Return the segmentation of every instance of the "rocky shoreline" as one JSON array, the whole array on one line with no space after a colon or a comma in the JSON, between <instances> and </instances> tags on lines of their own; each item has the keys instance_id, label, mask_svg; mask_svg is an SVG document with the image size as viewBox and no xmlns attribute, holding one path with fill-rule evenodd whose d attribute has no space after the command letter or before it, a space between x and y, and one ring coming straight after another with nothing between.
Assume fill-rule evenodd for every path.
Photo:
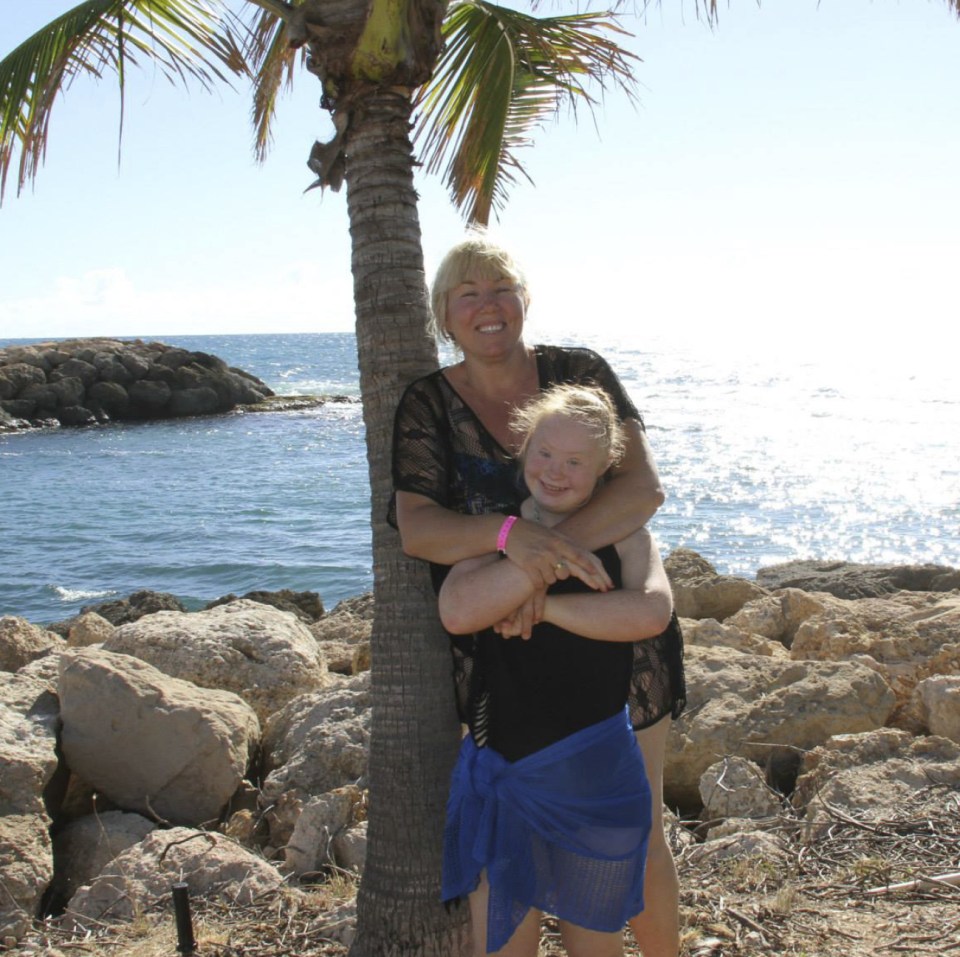
<instances>
[{"instance_id":1,"label":"rocky shoreline","mask_svg":"<svg viewBox=\"0 0 960 957\"><path fill-rule=\"evenodd\" d=\"M15 617L0 618L0 872L7 895L0 903L0 941L24 939L37 916L60 913L58 926L85 934L107 922L124 922L169 894L170 883L186 873L193 896L244 902L277 893L304 894L303 883L327 867L361 872L365 853L365 774L370 725L369 642L374 597L364 595L327 610L316 593L275 592L225 596L198 612L187 612L175 597L144 591L44 628ZM665 803L674 810L680 871L710 862L782 861L811 847L841 819L874 830L908 810L913 820L955 820L960 833L960 570L943 566L870 566L804 561L760 570L755 581L718 574L701 555L678 548L665 560L685 636L689 705L671 730L665 774ZM324 938L349 944L355 915L349 902L322 919ZM886 881L909 879L891 868Z\"/></svg>"},{"instance_id":2,"label":"rocky shoreline","mask_svg":"<svg viewBox=\"0 0 960 957\"><path fill-rule=\"evenodd\" d=\"M284 411L314 407L328 401L357 401L341 396L277 396L262 380L207 353L187 350L155 341L85 338L0 348L0 433L63 426L86 426L115 421L141 421L225 413L241 409L247 411Z\"/></svg>"}]
</instances>

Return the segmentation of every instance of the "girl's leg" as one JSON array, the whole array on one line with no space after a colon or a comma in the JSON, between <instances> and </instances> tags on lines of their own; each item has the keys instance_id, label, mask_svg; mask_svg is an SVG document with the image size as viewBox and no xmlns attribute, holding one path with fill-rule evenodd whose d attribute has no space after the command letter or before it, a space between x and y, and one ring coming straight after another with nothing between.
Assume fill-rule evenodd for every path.
<instances>
[{"instance_id":1,"label":"girl's leg","mask_svg":"<svg viewBox=\"0 0 960 957\"><path fill-rule=\"evenodd\" d=\"M560 921L561 938L568 957L623 957L623 932L607 933L589 930L565 921Z\"/></svg>"},{"instance_id":2,"label":"girl's leg","mask_svg":"<svg viewBox=\"0 0 960 957\"><path fill-rule=\"evenodd\" d=\"M651 790L653 811L644 886L645 910L629 920L629 926L645 957L677 957L679 950L679 883L673 856L666 838L663 820L663 777L666 743L672 720L668 715L652 726L637 732L637 739L643 754Z\"/></svg>"},{"instance_id":3,"label":"girl's leg","mask_svg":"<svg viewBox=\"0 0 960 957\"><path fill-rule=\"evenodd\" d=\"M541 914L540 910L530 909L505 946L489 957L536 957L539 949ZM477 890L469 895L469 899L474 957L487 957L487 915L489 886L484 872Z\"/></svg>"}]
</instances>

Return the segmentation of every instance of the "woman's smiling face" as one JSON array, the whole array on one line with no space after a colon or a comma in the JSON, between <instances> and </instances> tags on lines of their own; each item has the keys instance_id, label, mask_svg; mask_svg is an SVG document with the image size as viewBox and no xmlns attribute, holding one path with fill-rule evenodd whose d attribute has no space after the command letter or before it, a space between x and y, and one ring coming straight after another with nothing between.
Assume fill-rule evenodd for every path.
<instances>
[{"instance_id":1,"label":"woman's smiling face","mask_svg":"<svg viewBox=\"0 0 960 957\"><path fill-rule=\"evenodd\" d=\"M454 287L448 294L445 327L448 334L465 353L480 352L516 345L522 335L525 311L524 299L515 282L505 277L496 279L468 279Z\"/></svg>"},{"instance_id":2,"label":"woman's smiling face","mask_svg":"<svg viewBox=\"0 0 960 957\"><path fill-rule=\"evenodd\" d=\"M524 460L524 477L529 491L541 509L557 514L567 514L581 508L592 496L598 480L610 466L610 452L592 433L586 425L569 416L556 413L545 416L537 425L527 445Z\"/></svg>"}]
</instances>

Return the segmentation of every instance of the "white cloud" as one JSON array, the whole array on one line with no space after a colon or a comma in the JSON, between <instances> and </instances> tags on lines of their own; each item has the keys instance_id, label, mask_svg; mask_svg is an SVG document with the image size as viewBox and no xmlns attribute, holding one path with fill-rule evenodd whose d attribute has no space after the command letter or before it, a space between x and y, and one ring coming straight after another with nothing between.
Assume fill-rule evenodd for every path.
<instances>
[{"instance_id":1,"label":"white cloud","mask_svg":"<svg viewBox=\"0 0 960 957\"><path fill-rule=\"evenodd\" d=\"M335 278L310 262L291 264L284 274L255 275L242 282L212 280L201 286L177 286L174 282L161 288L146 288L135 283L122 268L110 267L55 278L49 290L35 297L0 302L0 335L11 338L52 338L95 335L153 335L238 333L343 331L353 329L352 283L349 275Z\"/></svg>"}]
</instances>

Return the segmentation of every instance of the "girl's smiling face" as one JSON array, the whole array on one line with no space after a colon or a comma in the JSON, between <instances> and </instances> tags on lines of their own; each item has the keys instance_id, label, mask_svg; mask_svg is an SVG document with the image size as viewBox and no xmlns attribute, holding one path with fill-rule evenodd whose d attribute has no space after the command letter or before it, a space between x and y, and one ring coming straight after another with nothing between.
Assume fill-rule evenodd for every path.
<instances>
[{"instance_id":1,"label":"girl's smiling face","mask_svg":"<svg viewBox=\"0 0 960 957\"><path fill-rule=\"evenodd\" d=\"M599 479L611 465L611 457L609 451L584 423L561 413L553 413L543 417L537 425L527 445L524 458L524 476L528 489L541 510L563 515L576 511L590 500Z\"/></svg>"}]
</instances>

